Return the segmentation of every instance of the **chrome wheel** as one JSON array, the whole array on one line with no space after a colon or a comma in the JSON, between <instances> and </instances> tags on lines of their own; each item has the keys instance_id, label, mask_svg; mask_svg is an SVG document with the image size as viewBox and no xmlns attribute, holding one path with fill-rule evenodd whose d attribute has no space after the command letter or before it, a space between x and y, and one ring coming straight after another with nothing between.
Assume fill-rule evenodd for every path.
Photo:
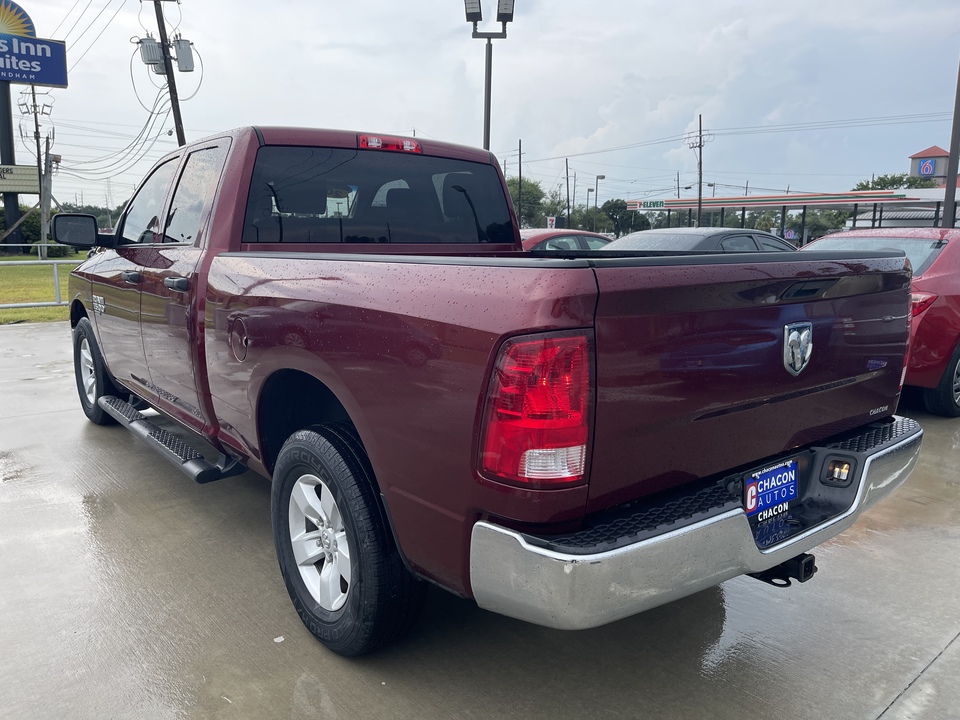
<instances>
[{"instance_id":1,"label":"chrome wheel","mask_svg":"<svg viewBox=\"0 0 960 720\"><path fill-rule=\"evenodd\" d=\"M79 355L79 369L80 379L84 393L88 402L92 405L96 403L96 381L94 360L91 348L88 341L85 337L80 340Z\"/></svg>"},{"instance_id":2,"label":"chrome wheel","mask_svg":"<svg viewBox=\"0 0 960 720\"><path fill-rule=\"evenodd\" d=\"M351 577L350 549L341 513L332 493L320 478L312 474L304 474L296 480L289 499L289 533L292 550L301 578L312 597L325 611L338 611L345 604L350 587Z\"/></svg>"}]
</instances>

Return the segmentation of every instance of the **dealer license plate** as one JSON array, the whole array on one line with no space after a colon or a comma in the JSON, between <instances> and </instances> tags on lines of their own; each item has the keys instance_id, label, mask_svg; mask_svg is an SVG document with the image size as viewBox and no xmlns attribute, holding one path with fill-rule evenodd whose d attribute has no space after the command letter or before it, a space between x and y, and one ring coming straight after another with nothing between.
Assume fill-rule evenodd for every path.
<instances>
[{"instance_id":1,"label":"dealer license plate","mask_svg":"<svg viewBox=\"0 0 960 720\"><path fill-rule=\"evenodd\" d=\"M786 512L789 508L789 503L799 497L798 484L797 461L790 460L749 475L745 484L745 506L747 516L761 522Z\"/></svg>"}]
</instances>

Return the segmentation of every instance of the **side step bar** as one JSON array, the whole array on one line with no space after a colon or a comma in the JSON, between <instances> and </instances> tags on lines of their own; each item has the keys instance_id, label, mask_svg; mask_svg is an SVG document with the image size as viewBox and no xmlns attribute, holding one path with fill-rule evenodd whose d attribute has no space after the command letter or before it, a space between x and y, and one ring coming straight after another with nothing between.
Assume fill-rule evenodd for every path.
<instances>
[{"instance_id":1,"label":"side step bar","mask_svg":"<svg viewBox=\"0 0 960 720\"><path fill-rule=\"evenodd\" d=\"M143 415L129 403L115 396L104 396L99 399L98 403L102 409L186 474L198 483L206 483L241 474L247 470L246 466L240 461L220 453L217 464L211 464L197 451L176 435L160 428Z\"/></svg>"}]
</instances>

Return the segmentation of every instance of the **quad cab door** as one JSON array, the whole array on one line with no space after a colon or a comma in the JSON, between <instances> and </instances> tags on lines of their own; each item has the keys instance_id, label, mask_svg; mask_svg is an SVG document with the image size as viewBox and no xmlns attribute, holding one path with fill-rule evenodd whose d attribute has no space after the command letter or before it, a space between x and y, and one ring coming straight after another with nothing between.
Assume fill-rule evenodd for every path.
<instances>
[{"instance_id":1,"label":"quad cab door","mask_svg":"<svg viewBox=\"0 0 960 720\"><path fill-rule=\"evenodd\" d=\"M101 350L112 375L120 384L153 402L156 396L149 376L140 327L141 294L144 260L151 255L160 235L165 205L181 158L177 155L157 166L140 186L128 204L117 231L115 248L102 251L93 282L93 317Z\"/></svg>"},{"instance_id":2,"label":"quad cab door","mask_svg":"<svg viewBox=\"0 0 960 720\"><path fill-rule=\"evenodd\" d=\"M157 393L156 406L199 432L205 424L198 386L196 369L203 360L200 350L203 313L196 272L206 240L206 228L229 145L229 139L220 139L191 149L182 160L165 217L165 224L157 242L141 254L141 298L140 326L146 361L152 386Z\"/></svg>"}]
</instances>

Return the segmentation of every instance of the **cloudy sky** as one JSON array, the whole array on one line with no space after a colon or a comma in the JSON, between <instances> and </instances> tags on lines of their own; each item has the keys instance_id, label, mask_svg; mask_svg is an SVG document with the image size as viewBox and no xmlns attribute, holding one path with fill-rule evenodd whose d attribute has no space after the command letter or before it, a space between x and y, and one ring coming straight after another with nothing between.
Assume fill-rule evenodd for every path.
<instances>
[{"instance_id":1,"label":"cloudy sky","mask_svg":"<svg viewBox=\"0 0 960 720\"><path fill-rule=\"evenodd\" d=\"M510 176L518 171L518 145L522 142L523 174L549 189L564 182L564 158L577 179L576 202L599 181L599 200L675 197L678 171L681 187L696 183L697 160L684 138L696 128L699 113L709 139L703 151L704 182L716 183L716 196L775 192L846 190L869 175L908 171L908 156L935 144L948 149L960 54L960 3L955 0L809 0L784 4L761 0L592 0L519 0L506 40L494 40L491 147ZM242 124L297 125L408 134L480 146L483 133L484 42L471 38L462 0L272 0L187 0L163 3L169 26L195 45L198 72L177 75L187 141ZM134 0L21 0L40 37L66 41L70 85L39 96L53 108L41 131L55 130L55 150L64 160L53 191L60 202L121 203L153 162L176 145L172 117L149 113L161 92L159 78L147 72L129 39L158 33L153 3ZM18 163L34 163L31 119L27 144L17 141ZM20 119L16 105L24 86L12 85L15 127ZM483 0L485 18L495 17L496 0ZM496 24L485 22L480 30L497 30Z\"/></svg>"}]
</instances>

